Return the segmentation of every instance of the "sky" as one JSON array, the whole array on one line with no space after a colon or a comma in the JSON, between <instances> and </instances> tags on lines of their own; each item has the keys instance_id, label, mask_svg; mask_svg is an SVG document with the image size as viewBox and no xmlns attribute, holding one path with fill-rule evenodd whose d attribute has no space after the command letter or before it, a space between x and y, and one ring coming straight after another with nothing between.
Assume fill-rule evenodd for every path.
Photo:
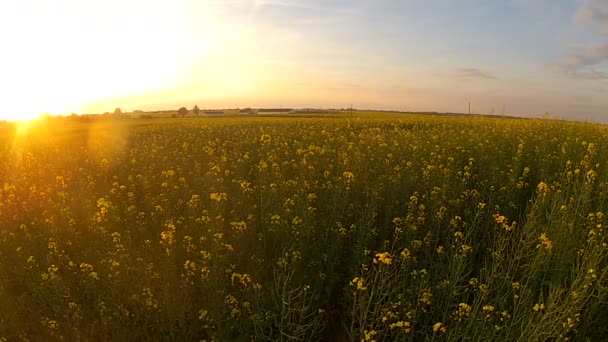
<instances>
[{"instance_id":1,"label":"sky","mask_svg":"<svg viewBox=\"0 0 608 342\"><path fill-rule=\"evenodd\" d=\"M608 0L146 0L21 0L1 2L0 10L0 119L26 119L46 112L56 114L113 112L119 106L123 111L170 109L198 106L202 108L287 107L344 108L351 104L356 108L415 111L468 112L469 102L474 113L539 117L546 112L555 118L608 122Z\"/></svg>"}]
</instances>

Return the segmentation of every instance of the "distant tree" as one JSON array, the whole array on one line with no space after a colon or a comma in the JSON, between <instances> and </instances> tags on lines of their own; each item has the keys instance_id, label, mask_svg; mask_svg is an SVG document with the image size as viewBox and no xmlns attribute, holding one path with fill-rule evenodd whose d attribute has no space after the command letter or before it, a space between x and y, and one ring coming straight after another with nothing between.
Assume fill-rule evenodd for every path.
<instances>
[{"instance_id":1,"label":"distant tree","mask_svg":"<svg viewBox=\"0 0 608 342\"><path fill-rule=\"evenodd\" d=\"M114 111L114 114L122 114L122 110L120 108L116 108Z\"/></svg>"},{"instance_id":2,"label":"distant tree","mask_svg":"<svg viewBox=\"0 0 608 342\"><path fill-rule=\"evenodd\" d=\"M193 114L197 116L199 115L200 110L198 106L199 105L195 105L193 109L192 110Z\"/></svg>"},{"instance_id":3,"label":"distant tree","mask_svg":"<svg viewBox=\"0 0 608 342\"><path fill-rule=\"evenodd\" d=\"M186 107L182 107L180 108L179 108L178 112L178 116L183 117L185 117L188 113L188 109Z\"/></svg>"}]
</instances>

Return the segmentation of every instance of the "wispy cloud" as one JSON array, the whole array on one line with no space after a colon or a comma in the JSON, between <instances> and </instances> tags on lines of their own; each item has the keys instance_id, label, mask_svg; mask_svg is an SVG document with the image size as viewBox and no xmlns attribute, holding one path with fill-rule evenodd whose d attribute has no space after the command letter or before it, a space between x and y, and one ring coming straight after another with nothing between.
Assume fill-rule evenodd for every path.
<instances>
[{"instance_id":1,"label":"wispy cloud","mask_svg":"<svg viewBox=\"0 0 608 342\"><path fill-rule=\"evenodd\" d=\"M597 45L591 46L585 48L573 49L569 52L566 62L560 65L560 69L567 75L574 78L593 80L608 79L608 74L602 70L598 70L603 62L608 61L608 44L601 44Z\"/></svg>"},{"instance_id":2,"label":"wispy cloud","mask_svg":"<svg viewBox=\"0 0 608 342\"><path fill-rule=\"evenodd\" d=\"M604 80L608 79L608 73L606 72L603 64L608 61L608 43L596 43L592 45L585 43L584 45L569 49L565 62L559 64L559 69L566 75L572 78L588 80ZM587 26L591 25L591 29L597 29L601 42L608 34L608 3L604 0L580 0L579 5L574 15L575 22Z\"/></svg>"},{"instance_id":3,"label":"wispy cloud","mask_svg":"<svg viewBox=\"0 0 608 342\"><path fill-rule=\"evenodd\" d=\"M595 23L601 26L604 33L608 33L607 28L608 30L608 3L604 0L583 0L580 5L575 14L575 18L577 22L584 23Z\"/></svg>"},{"instance_id":4,"label":"wispy cloud","mask_svg":"<svg viewBox=\"0 0 608 342\"><path fill-rule=\"evenodd\" d=\"M476 68L464 67L458 67L455 71L457 77L461 78L470 79L497 79L497 77L489 73Z\"/></svg>"}]
</instances>

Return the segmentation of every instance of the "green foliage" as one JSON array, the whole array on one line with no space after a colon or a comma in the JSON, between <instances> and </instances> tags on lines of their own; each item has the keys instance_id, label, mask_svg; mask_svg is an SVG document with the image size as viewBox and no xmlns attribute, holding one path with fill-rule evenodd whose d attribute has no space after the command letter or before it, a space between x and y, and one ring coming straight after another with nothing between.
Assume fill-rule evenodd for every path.
<instances>
[{"instance_id":1,"label":"green foliage","mask_svg":"<svg viewBox=\"0 0 608 342\"><path fill-rule=\"evenodd\" d=\"M186 107L182 107L178 109L177 115L181 117L185 117L188 113L188 109Z\"/></svg>"}]
</instances>

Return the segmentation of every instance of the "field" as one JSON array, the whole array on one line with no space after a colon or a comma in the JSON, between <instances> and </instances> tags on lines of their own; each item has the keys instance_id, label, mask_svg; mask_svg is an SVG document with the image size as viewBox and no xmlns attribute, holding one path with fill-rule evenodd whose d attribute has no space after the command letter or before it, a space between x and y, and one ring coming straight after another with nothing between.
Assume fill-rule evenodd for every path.
<instances>
[{"instance_id":1,"label":"field","mask_svg":"<svg viewBox=\"0 0 608 342\"><path fill-rule=\"evenodd\" d=\"M27 128L6 124L0 130L0 341L152 340L181 341L392 341L601 340L608 335L608 236L605 230L608 208L608 126L570 122L419 115L370 115L360 118L188 118L90 122L52 121Z\"/></svg>"}]
</instances>

